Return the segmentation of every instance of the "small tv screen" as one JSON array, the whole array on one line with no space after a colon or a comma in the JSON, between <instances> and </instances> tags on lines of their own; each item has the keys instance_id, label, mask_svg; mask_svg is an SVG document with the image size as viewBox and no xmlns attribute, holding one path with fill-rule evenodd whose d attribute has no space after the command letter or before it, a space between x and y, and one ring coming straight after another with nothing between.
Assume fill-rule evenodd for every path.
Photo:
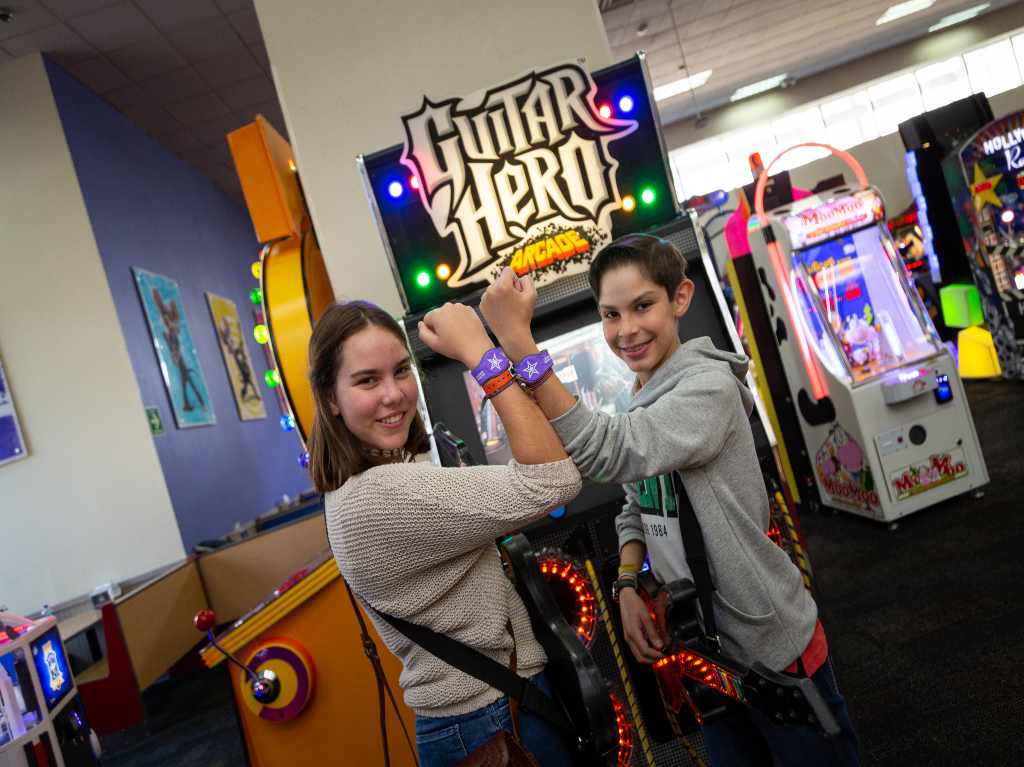
<instances>
[{"instance_id":1,"label":"small tv screen","mask_svg":"<svg viewBox=\"0 0 1024 767\"><path fill-rule=\"evenodd\" d=\"M583 326L544 341L543 346L553 357L555 375L590 409L603 411L610 414L625 412L631 399L635 376L622 361L611 352L604 340L601 322ZM505 431L490 402L484 399L482 390L468 371L463 378L487 461L491 464L504 465L512 458Z\"/></svg>"},{"instance_id":2,"label":"small tv screen","mask_svg":"<svg viewBox=\"0 0 1024 767\"><path fill-rule=\"evenodd\" d=\"M73 680L58 630L56 626L31 643L32 654L45 700L50 711L71 691Z\"/></svg>"}]
</instances>

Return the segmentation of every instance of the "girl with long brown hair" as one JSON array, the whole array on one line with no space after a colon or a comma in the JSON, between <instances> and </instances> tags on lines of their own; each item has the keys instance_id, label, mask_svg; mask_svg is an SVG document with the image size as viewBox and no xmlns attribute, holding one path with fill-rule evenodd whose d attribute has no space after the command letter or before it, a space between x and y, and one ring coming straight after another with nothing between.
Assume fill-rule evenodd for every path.
<instances>
[{"instance_id":1,"label":"girl with long brown hair","mask_svg":"<svg viewBox=\"0 0 1024 767\"><path fill-rule=\"evenodd\" d=\"M329 308L315 328L310 345L311 379L317 412L311 435L310 468L317 489L324 493L328 536L341 572L364 605L386 646L404 663L400 680L406 704L416 712L417 746L422 767L454 766L501 729L512 731L508 700L498 691L433 657L378 616L377 610L453 637L508 667L514 649L517 673L551 694L544 675L545 655L533 634L525 607L503 572L494 539L543 517L548 511L576 497L581 478L543 414L519 386L490 384L492 404L505 426L514 459L506 466L446 468L412 460L428 448L428 437L417 410L418 391L411 357L400 325L383 310L360 301ZM472 368L495 349L474 310L462 304L448 304L427 314L418 330L427 346ZM544 767L572 763L560 738L546 722L523 711L520 718L520 740Z\"/></svg>"}]
</instances>

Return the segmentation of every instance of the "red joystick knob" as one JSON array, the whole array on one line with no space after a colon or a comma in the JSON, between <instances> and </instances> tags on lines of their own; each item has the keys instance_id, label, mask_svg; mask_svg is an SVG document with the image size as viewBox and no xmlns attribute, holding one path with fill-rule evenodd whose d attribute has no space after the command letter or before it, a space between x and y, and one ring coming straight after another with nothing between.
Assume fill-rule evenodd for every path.
<instances>
[{"instance_id":1,"label":"red joystick knob","mask_svg":"<svg viewBox=\"0 0 1024 767\"><path fill-rule=\"evenodd\" d=\"M201 632L205 632L213 628L216 624L216 616L215 612L209 609L203 609L196 613L194 620L195 627Z\"/></svg>"}]
</instances>

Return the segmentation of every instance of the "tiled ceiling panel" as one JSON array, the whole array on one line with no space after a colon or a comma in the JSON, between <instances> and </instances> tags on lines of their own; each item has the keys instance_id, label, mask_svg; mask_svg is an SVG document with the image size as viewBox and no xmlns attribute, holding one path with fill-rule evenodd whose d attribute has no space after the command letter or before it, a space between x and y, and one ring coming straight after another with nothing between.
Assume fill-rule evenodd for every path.
<instances>
[{"instance_id":1,"label":"tiled ceiling panel","mask_svg":"<svg viewBox=\"0 0 1024 767\"><path fill-rule=\"evenodd\" d=\"M145 15L132 3L121 3L93 11L81 16L77 16L69 20L68 24L88 42L99 50L105 52L120 49L146 39L157 36L158 31Z\"/></svg>"},{"instance_id":2,"label":"tiled ceiling panel","mask_svg":"<svg viewBox=\"0 0 1024 767\"><path fill-rule=\"evenodd\" d=\"M34 0L27 0L23 2L18 2L14 23L0 24L0 42L11 38L45 29L53 25L59 21L51 12Z\"/></svg>"}]
</instances>

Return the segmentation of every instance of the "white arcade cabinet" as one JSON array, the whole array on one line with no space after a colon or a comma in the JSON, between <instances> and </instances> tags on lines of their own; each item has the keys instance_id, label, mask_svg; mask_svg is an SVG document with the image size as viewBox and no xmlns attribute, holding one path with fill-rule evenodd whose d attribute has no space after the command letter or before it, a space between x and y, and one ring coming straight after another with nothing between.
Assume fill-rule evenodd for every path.
<instances>
[{"instance_id":1,"label":"white arcade cabinet","mask_svg":"<svg viewBox=\"0 0 1024 767\"><path fill-rule=\"evenodd\" d=\"M941 342L910 280L887 228L883 201L877 190L868 186L859 165L847 154L832 150L850 163L861 182L860 191L837 187L756 216L771 229L750 239L766 304L775 321L775 336L823 501L834 508L888 522L988 483L989 477L955 360ZM762 206L765 171L754 206Z\"/></svg>"}]
</instances>

